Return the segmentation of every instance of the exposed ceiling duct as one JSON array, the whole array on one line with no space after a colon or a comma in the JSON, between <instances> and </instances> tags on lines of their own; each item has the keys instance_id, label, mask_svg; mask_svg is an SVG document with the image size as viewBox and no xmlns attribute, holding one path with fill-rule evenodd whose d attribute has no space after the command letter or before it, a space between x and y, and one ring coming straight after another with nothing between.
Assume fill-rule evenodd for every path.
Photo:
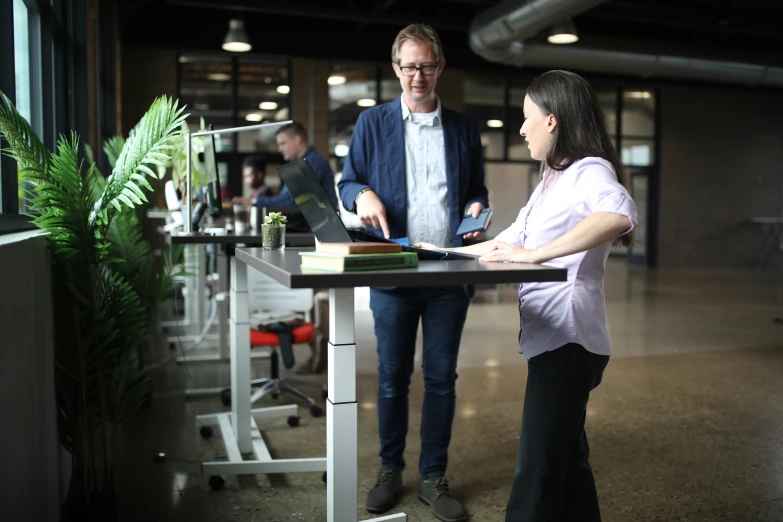
<instances>
[{"instance_id":1,"label":"exposed ceiling duct","mask_svg":"<svg viewBox=\"0 0 783 522\"><path fill-rule=\"evenodd\" d=\"M756 86L783 87L783 68L753 64L681 57L539 44L525 44L525 40L549 28L561 20L581 13L601 3L595 0L515 0L504 2L479 14L471 24L468 43L474 52L489 61L518 66L567 69L638 76L646 78L658 77L687 79L716 82L733 83Z\"/></svg>"},{"instance_id":2,"label":"exposed ceiling duct","mask_svg":"<svg viewBox=\"0 0 783 522\"><path fill-rule=\"evenodd\" d=\"M474 52L490 61L505 62L507 56L519 43L564 20L588 10L605 0L507 0L478 14L471 24L469 35L469 45Z\"/></svg>"}]
</instances>

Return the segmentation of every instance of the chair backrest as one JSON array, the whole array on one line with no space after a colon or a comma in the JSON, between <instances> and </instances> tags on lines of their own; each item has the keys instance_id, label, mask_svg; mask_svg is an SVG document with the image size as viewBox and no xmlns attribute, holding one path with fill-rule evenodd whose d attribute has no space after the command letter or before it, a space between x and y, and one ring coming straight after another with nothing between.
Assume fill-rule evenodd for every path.
<instances>
[{"instance_id":1,"label":"chair backrest","mask_svg":"<svg viewBox=\"0 0 783 522\"><path fill-rule=\"evenodd\" d=\"M309 314L313 307L313 289L290 289L254 269L248 269L249 312L276 310L285 310L305 313Z\"/></svg>"}]
</instances>

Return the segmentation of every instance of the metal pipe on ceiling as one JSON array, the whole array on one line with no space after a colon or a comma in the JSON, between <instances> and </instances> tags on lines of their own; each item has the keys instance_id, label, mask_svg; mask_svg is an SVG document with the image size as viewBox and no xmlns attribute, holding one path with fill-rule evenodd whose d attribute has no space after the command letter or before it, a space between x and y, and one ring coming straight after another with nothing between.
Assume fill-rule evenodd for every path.
<instances>
[{"instance_id":1,"label":"metal pipe on ceiling","mask_svg":"<svg viewBox=\"0 0 783 522\"><path fill-rule=\"evenodd\" d=\"M549 28L556 22L579 14L600 4L601 0L513 0L504 2L477 15L471 24L469 34L469 45L475 53L490 61L509 65L567 69L638 76L645 78L658 77L741 84L751 86L783 87L783 68L749 63L732 62L656 54L649 54L553 45L529 44L524 41Z\"/></svg>"}]
</instances>

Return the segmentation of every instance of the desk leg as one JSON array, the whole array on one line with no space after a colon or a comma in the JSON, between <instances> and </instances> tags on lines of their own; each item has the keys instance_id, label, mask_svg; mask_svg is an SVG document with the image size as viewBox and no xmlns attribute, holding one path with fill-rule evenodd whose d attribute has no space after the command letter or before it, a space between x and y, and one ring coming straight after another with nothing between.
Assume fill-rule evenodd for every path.
<instances>
[{"instance_id":1,"label":"desk leg","mask_svg":"<svg viewBox=\"0 0 783 522\"><path fill-rule=\"evenodd\" d=\"M185 246L184 255L184 262L185 270L188 274L185 278L185 288L183 293L184 307L184 325L189 327L195 324L196 316L195 304L198 281L196 274L198 269L198 255L196 252L200 245L193 245L189 244Z\"/></svg>"},{"instance_id":2,"label":"desk leg","mask_svg":"<svg viewBox=\"0 0 783 522\"><path fill-rule=\"evenodd\" d=\"M250 367L250 327L249 323L247 265L232 256L231 261L231 297L229 314L230 320L230 348L231 352L230 359L232 406L232 427L240 453L248 453L253 451L251 436Z\"/></svg>"},{"instance_id":3,"label":"desk leg","mask_svg":"<svg viewBox=\"0 0 783 522\"><path fill-rule=\"evenodd\" d=\"M207 259L206 250L208 245L197 245L198 258L197 261L198 273L196 295L196 315L197 333L202 330L206 322L205 318L206 308L206 289L207 283L206 279Z\"/></svg>"},{"instance_id":4,"label":"desk leg","mask_svg":"<svg viewBox=\"0 0 783 522\"><path fill-rule=\"evenodd\" d=\"M327 424L327 522L353 522L357 520L358 474L357 460L358 454L357 432L358 428L356 390L356 350L354 332L354 288L346 289L330 289L329 294L330 303L328 367L328 397L326 402ZM373 521L403 522L407 519L405 514L397 514L374 519Z\"/></svg>"},{"instance_id":5,"label":"desk leg","mask_svg":"<svg viewBox=\"0 0 783 522\"><path fill-rule=\"evenodd\" d=\"M228 332L225 331L225 327L228 323L228 317L225 313L227 308L226 303L221 304L221 300L217 299L216 306L218 306L218 345L219 347L218 358L224 360L229 358L228 337ZM218 248L218 269L220 281L220 286L225 285L226 295L230 295L230 286L228 264L229 266L229 258L224 249ZM215 290L216 298L222 293Z\"/></svg>"}]
</instances>

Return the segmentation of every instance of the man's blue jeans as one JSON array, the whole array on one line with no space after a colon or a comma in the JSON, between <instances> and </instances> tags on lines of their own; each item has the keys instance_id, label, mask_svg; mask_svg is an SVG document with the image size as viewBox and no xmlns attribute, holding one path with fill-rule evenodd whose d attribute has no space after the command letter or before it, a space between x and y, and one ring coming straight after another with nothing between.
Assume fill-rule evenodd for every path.
<instances>
[{"instance_id":1,"label":"man's blue jeans","mask_svg":"<svg viewBox=\"0 0 783 522\"><path fill-rule=\"evenodd\" d=\"M409 411L408 394L413 365L418 325L421 317L423 332L423 370L425 389L421 426L421 448L419 470L423 479L445 475L456 397L455 392L456 370L460 341L469 303L463 287L440 287L436 288L398 288L391 290L370 289L370 305L374 316L379 362L379 384L378 405L381 463L401 471L405 466L403 454L405 448Z\"/></svg>"}]
</instances>

